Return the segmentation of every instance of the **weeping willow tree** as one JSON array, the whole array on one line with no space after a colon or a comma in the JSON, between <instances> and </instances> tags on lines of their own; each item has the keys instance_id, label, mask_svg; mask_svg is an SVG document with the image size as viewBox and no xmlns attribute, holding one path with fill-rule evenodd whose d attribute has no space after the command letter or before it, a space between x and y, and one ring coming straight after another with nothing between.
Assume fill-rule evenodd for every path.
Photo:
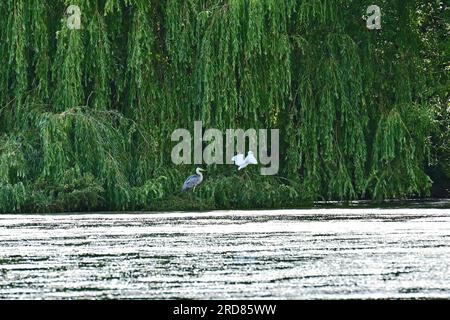
<instances>
[{"instance_id":1,"label":"weeping willow tree","mask_svg":"<svg viewBox=\"0 0 450 320\"><path fill-rule=\"evenodd\" d=\"M0 212L31 212L97 210L245 208L299 206L314 200L386 199L429 195L435 176L444 186L448 149L448 116L448 46L444 41L449 31L448 8L438 1L376 1L382 10L382 30L367 30L365 16L369 1L329 0L69 0L43 1L5 0L0 3L0 57L3 62L0 77ZM245 174L237 173L228 166L213 165L205 182L195 195L180 196L177 190L192 167L171 164L171 134L177 127L192 130L194 121L202 121L205 128L276 128L280 129L281 170L277 176L260 176L256 168L248 169ZM66 10L71 4L80 9L80 28L72 28L68 22L75 12Z\"/></svg>"}]
</instances>

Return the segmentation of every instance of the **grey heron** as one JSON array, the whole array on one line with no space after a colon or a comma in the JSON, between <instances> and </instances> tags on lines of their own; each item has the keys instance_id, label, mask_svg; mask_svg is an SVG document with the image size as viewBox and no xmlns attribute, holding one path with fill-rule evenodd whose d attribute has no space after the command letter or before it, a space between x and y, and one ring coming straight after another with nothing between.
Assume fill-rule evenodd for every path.
<instances>
[{"instance_id":1,"label":"grey heron","mask_svg":"<svg viewBox=\"0 0 450 320\"><path fill-rule=\"evenodd\" d=\"M181 191L184 192L191 188L195 191L196 186L198 186L203 180L203 176L202 171L206 171L205 170L201 168L197 168L196 170L196 174L194 175L189 176L184 183Z\"/></svg>"},{"instance_id":2,"label":"grey heron","mask_svg":"<svg viewBox=\"0 0 450 320\"><path fill-rule=\"evenodd\" d=\"M244 160L244 156L243 154L239 154L233 157L231 160L239 167L238 170L244 169L246 167L250 164L258 164L258 163L252 151L249 151L247 156Z\"/></svg>"}]
</instances>

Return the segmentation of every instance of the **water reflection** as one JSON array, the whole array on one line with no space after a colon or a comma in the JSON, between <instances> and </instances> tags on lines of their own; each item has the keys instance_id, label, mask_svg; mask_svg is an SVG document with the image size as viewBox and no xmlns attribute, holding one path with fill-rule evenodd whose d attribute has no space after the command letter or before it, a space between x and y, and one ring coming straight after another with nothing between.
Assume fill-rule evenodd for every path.
<instances>
[{"instance_id":1,"label":"water reflection","mask_svg":"<svg viewBox=\"0 0 450 320\"><path fill-rule=\"evenodd\" d=\"M330 298L450 298L450 209L385 209L366 208L362 209L330 209L236 212L149 214L0 215L0 298L54 299L83 298L276 298L299 299Z\"/></svg>"}]
</instances>

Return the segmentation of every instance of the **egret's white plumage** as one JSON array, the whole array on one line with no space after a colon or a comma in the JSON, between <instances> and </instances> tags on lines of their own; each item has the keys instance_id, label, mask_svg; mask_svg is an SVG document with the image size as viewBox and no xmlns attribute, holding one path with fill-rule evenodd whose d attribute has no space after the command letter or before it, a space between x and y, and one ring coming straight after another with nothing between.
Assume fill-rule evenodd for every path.
<instances>
[{"instance_id":1,"label":"egret's white plumage","mask_svg":"<svg viewBox=\"0 0 450 320\"><path fill-rule=\"evenodd\" d=\"M244 164L245 162L244 155L242 154L238 154L231 159L235 164L235 165L240 166Z\"/></svg>"},{"instance_id":2,"label":"egret's white plumage","mask_svg":"<svg viewBox=\"0 0 450 320\"><path fill-rule=\"evenodd\" d=\"M247 164L252 164L257 165L258 163L252 151L249 151L247 156L245 160L245 161L249 163Z\"/></svg>"},{"instance_id":3,"label":"egret's white plumage","mask_svg":"<svg viewBox=\"0 0 450 320\"><path fill-rule=\"evenodd\" d=\"M258 163L252 151L249 151L247 157L245 157L245 159L243 154L239 154L233 157L231 160L239 167L238 170L241 170L248 166L250 164L258 164Z\"/></svg>"}]
</instances>

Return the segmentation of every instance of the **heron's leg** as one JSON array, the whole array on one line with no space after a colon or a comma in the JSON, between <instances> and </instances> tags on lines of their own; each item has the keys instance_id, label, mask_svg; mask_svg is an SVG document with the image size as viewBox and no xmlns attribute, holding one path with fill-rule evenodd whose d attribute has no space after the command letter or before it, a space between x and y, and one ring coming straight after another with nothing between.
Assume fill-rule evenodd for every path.
<instances>
[{"instance_id":1,"label":"heron's leg","mask_svg":"<svg viewBox=\"0 0 450 320\"><path fill-rule=\"evenodd\" d=\"M193 192L195 192L196 185L195 187L194 185Z\"/></svg>"}]
</instances>

